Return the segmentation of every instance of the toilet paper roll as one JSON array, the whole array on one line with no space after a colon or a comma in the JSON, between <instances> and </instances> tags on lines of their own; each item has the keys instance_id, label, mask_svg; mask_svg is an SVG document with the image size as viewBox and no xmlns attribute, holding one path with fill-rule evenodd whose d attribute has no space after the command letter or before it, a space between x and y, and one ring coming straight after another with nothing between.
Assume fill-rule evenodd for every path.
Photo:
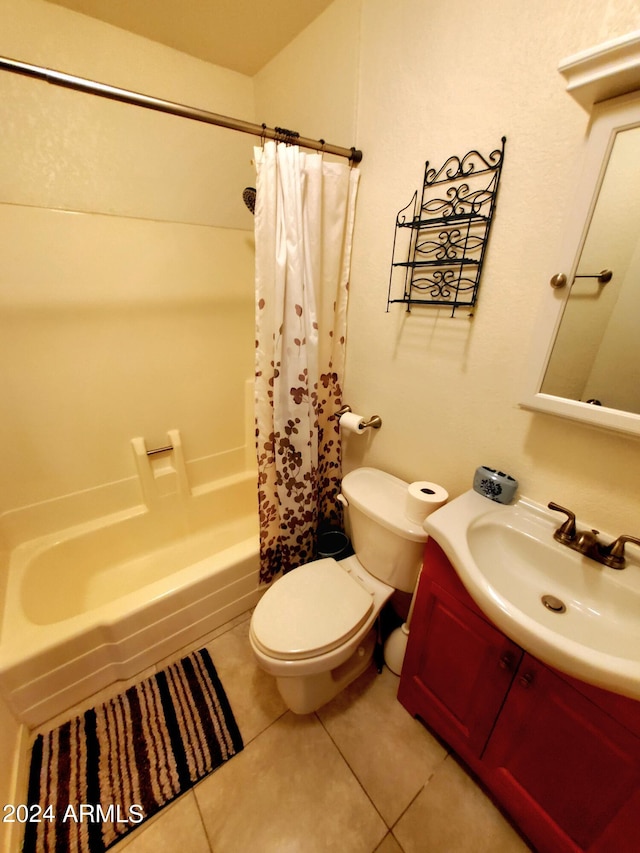
<instances>
[{"instance_id":1,"label":"toilet paper roll","mask_svg":"<svg viewBox=\"0 0 640 853\"><path fill-rule=\"evenodd\" d=\"M426 481L418 481L410 484L408 490L405 507L405 515L411 520L417 523L422 523L429 514L445 504L449 497L448 493L444 488L437 484Z\"/></svg>"},{"instance_id":2,"label":"toilet paper roll","mask_svg":"<svg viewBox=\"0 0 640 853\"><path fill-rule=\"evenodd\" d=\"M364 433L363 425L365 419L361 415L350 412L346 412L340 416L339 424L340 432L350 434L354 433L360 435Z\"/></svg>"}]
</instances>

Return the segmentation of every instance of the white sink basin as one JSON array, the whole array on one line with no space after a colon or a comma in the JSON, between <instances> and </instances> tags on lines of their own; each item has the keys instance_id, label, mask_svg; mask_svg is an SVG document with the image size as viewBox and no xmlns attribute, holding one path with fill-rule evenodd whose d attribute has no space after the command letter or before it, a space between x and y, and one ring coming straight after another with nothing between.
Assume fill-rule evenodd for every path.
<instances>
[{"instance_id":1,"label":"white sink basin","mask_svg":"<svg viewBox=\"0 0 640 853\"><path fill-rule=\"evenodd\" d=\"M621 571L608 568L556 542L552 534L565 517L524 498L507 507L494 502L470 490L429 516L425 522L425 529L444 550L472 598L489 619L508 636L532 654L557 669L593 684L640 700L640 566L633 545L627 551L627 567ZM542 603L543 595L560 599L566 610L555 613ZM607 542L616 537L601 533L601 540Z\"/></svg>"}]
</instances>

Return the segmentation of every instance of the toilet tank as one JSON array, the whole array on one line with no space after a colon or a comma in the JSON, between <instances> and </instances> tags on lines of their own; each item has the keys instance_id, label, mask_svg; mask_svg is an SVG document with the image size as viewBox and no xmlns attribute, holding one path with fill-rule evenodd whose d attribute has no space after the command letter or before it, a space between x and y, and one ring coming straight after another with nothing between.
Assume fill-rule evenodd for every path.
<instances>
[{"instance_id":1,"label":"toilet tank","mask_svg":"<svg viewBox=\"0 0 640 853\"><path fill-rule=\"evenodd\" d=\"M350 472L342 478L342 493L348 504L347 512L353 548L359 561L369 573L398 590L413 592L422 562L424 545L428 537L422 526L406 517L405 508L409 484L394 476L374 468L363 467Z\"/></svg>"}]
</instances>

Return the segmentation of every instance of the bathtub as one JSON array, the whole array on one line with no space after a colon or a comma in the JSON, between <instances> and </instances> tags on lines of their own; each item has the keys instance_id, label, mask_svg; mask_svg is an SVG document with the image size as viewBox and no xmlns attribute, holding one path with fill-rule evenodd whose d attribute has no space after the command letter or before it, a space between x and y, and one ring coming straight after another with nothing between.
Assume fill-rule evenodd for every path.
<instances>
[{"instance_id":1,"label":"bathtub","mask_svg":"<svg viewBox=\"0 0 640 853\"><path fill-rule=\"evenodd\" d=\"M258 526L255 472L228 477L184 500L171 500L150 510L142 506L20 544L11 554L0 637L0 690L19 719L31 727L38 725L117 680L133 676L254 606L265 587L259 587Z\"/></svg>"}]
</instances>

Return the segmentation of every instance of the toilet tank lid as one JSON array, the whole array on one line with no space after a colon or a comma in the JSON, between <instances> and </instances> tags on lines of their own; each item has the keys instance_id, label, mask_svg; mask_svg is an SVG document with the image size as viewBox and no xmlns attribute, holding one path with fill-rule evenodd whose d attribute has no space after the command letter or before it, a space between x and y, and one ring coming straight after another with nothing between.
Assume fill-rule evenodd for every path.
<instances>
[{"instance_id":1,"label":"toilet tank lid","mask_svg":"<svg viewBox=\"0 0 640 853\"><path fill-rule=\"evenodd\" d=\"M421 524L411 520L405 514L409 484L393 475L371 467L360 467L346 474L342 480L342 491L348 502L382 526L411 541L426 542L428 537Z\"/></svg>"}]
</instances>

